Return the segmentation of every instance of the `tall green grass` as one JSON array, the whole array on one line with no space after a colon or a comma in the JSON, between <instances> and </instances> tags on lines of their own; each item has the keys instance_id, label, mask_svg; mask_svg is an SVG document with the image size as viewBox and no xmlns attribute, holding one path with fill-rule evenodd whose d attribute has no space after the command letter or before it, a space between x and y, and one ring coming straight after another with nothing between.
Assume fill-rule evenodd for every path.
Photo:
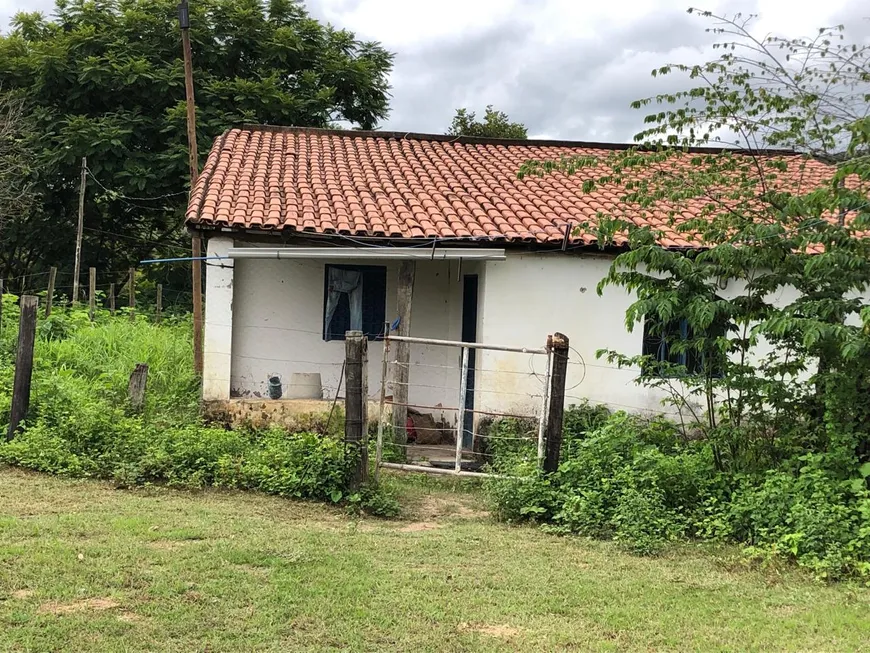
<instances>
[{"instance_id":1,"label":"tall green grass","mask_svg":"<svg viewBox=\"0 0 870 653\"><path fill-rule=\"evenodd\" d=\"M356 507L376 506L382 514L399 510L395 502L371 489L361 495L347 496L346 483L352 461L339 438L317 433L287 433L279 429L230 431L202 423L199 412L199 383L192 369L191 323L187 317L172 317L156 325L149 316L100 312L92 323L83 307L62 308L38 322L30 412L24 425L12 442L0 444L0 461L49 473L112 479L124 486L146 483L163 483L186 487L218 486L253 489L289 497L351 502ZM3 296L3 328L0 337L0 426L5 434L9 419L18 312L14 297ZM145 408L131 412L126 399L129 377L137 362L149 365Z\"/></svg>"}]
</instances>

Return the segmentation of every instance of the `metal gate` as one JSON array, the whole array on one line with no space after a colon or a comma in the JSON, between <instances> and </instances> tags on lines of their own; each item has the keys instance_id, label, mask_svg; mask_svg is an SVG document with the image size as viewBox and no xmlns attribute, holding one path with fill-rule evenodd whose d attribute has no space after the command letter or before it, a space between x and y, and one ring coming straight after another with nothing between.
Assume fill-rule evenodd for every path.
<instances>
[{"instance_id":1,"label":"metal gate","mask_svg":"<svg viewBox=\"0 0 870 653\"><path fill-rule=\"evenodd\" d=\"M493 344L390 335L385 337L377 436L376 469L385 468L432 473L478 476L491 475L484 472L463 470L463 455L469 456L472 461L479 460L482 454L475 452L476 438L481 437L473 426L478 422L477 417L496 418L514 418L536 423L536 432L516 439L537 439L537 457L540 465L545 455L545 435L550 396L550 380L552 365L552 350L550 336L545 347L516 347ZM401 463L384 461L385 434L388 416L397 408L407 410L432 410L455 414L453 462L451 467L419 464L409 461ZM410 397L411 388L434 390L443 389L446 395L455 391L456 406L434 405L410 401L399 401L387 390L396 388L397 384L407 386L403 397ZM410 351L411 346L456 350L460 352L458 366L440 365L411 360ZM527 373L519 364L503 366L499 369L487 368L485 357L475 356L476 367L469 375L471 350L482 352L500 352L529 357ZM525 410L521 413L510 412L506 409L493 410L491 402L482 409L475 405L475 399L485 394L522 396ZM456 370L459 374L458 388L411 379L410 368L422 368L421 376L433 370ZM497 389L498 383L493 383L494 388L476 387L481 380L510 374L528 377L513 383L522 391L514 392ZM394 343L408 343L407 361L396 360ZM396 381L395 369L400 366L407 366L406 382ZM537 414L529 414L528 407L537 405ZM404 454L408 458L410 444L393 444L406 447ZM428 382L434 372L422 379ZM536 389L537 393L525 391Z\"/></svg>"}]
</instances>

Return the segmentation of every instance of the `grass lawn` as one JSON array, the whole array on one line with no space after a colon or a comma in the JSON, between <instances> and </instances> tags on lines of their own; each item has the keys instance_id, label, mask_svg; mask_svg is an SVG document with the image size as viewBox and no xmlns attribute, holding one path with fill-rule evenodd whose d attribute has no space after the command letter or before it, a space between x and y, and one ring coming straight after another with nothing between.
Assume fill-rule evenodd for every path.
<instances>
[{"instance_id":1,"label":"grass lawn","mask_svg":"<svg viewBox=\"0 0 870 653\"><path fill-rule=\"evenodd\" d=\"M514 528L494 523L482 512L480 495L445 482L405 477L397 481L410 508L406 519L392 522L352 518L333 508L251 494L223 492L119 491L104 483L60 479L0 467L0 651L348 651L751 650L867 650L870 645L870 590L845 585L822 586L794 568L749 569L732 550L685 548L654 559L631 557L612 544L552 536L531 528Z\"/></svg>"}]
</instances>

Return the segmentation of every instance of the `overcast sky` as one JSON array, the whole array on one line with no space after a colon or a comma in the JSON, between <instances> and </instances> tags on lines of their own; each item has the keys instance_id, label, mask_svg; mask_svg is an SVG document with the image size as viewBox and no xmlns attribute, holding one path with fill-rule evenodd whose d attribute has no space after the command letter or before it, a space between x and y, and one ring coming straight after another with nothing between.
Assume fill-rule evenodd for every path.
<instances>
[{"instance_id":1,"label":"overcast sky","mask_svg":"<svg viewBox=\"0 0 870 653\"><path fill-rule=\"evenodd\" d=\"M306 3L312 15L355 32L359 38L378 40L396 54L392 83L391 115L381 128L402 131L444 133L457 107L467 107L481 114L488 103L526 125L531 137L620 142L628 141L641 126L642 112L630 109L630 101L660 92L675 82L650 77L650 70L665 63L700 63L711 58L711 35L704 32L709 23L685 12L689 5L726 14L739 12L760 14L756 26L758 34L774 33L790 37L811 36L819 27L844 23L854 40L870 39L870 4L865 0L624 0L310 0ZM20 10L51 10L54 0L0 0L0 20L5 27L11 14Z\"/></svg>"}]
</instances>

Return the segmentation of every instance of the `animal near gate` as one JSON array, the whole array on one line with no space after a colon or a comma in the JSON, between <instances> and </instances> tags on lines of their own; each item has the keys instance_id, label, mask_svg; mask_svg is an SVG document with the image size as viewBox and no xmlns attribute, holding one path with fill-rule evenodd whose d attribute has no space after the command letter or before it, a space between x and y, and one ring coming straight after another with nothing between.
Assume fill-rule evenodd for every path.
<instances>
[{"instance_id":1,"label":"animal near gate","mask_svg":"<svg viewBox=\"0 0 870 653\"><path fill-rule=\"evenodd\" d=\"M560 333L547 337L544 347L518 347L484 343L389 335L385 337L377 433L376 472L381 468L444 474L486 476L481 469L491 461L496 440L536 441L537 459L543 466L552 457L558 463L568 346L567 338ZM503 431L493 428L495 420L512 419L516 428ZM400 360L398 343L404 343L404 360ZM400 454L389 457L387 450Z\"/></svg>"}]
</instances>

